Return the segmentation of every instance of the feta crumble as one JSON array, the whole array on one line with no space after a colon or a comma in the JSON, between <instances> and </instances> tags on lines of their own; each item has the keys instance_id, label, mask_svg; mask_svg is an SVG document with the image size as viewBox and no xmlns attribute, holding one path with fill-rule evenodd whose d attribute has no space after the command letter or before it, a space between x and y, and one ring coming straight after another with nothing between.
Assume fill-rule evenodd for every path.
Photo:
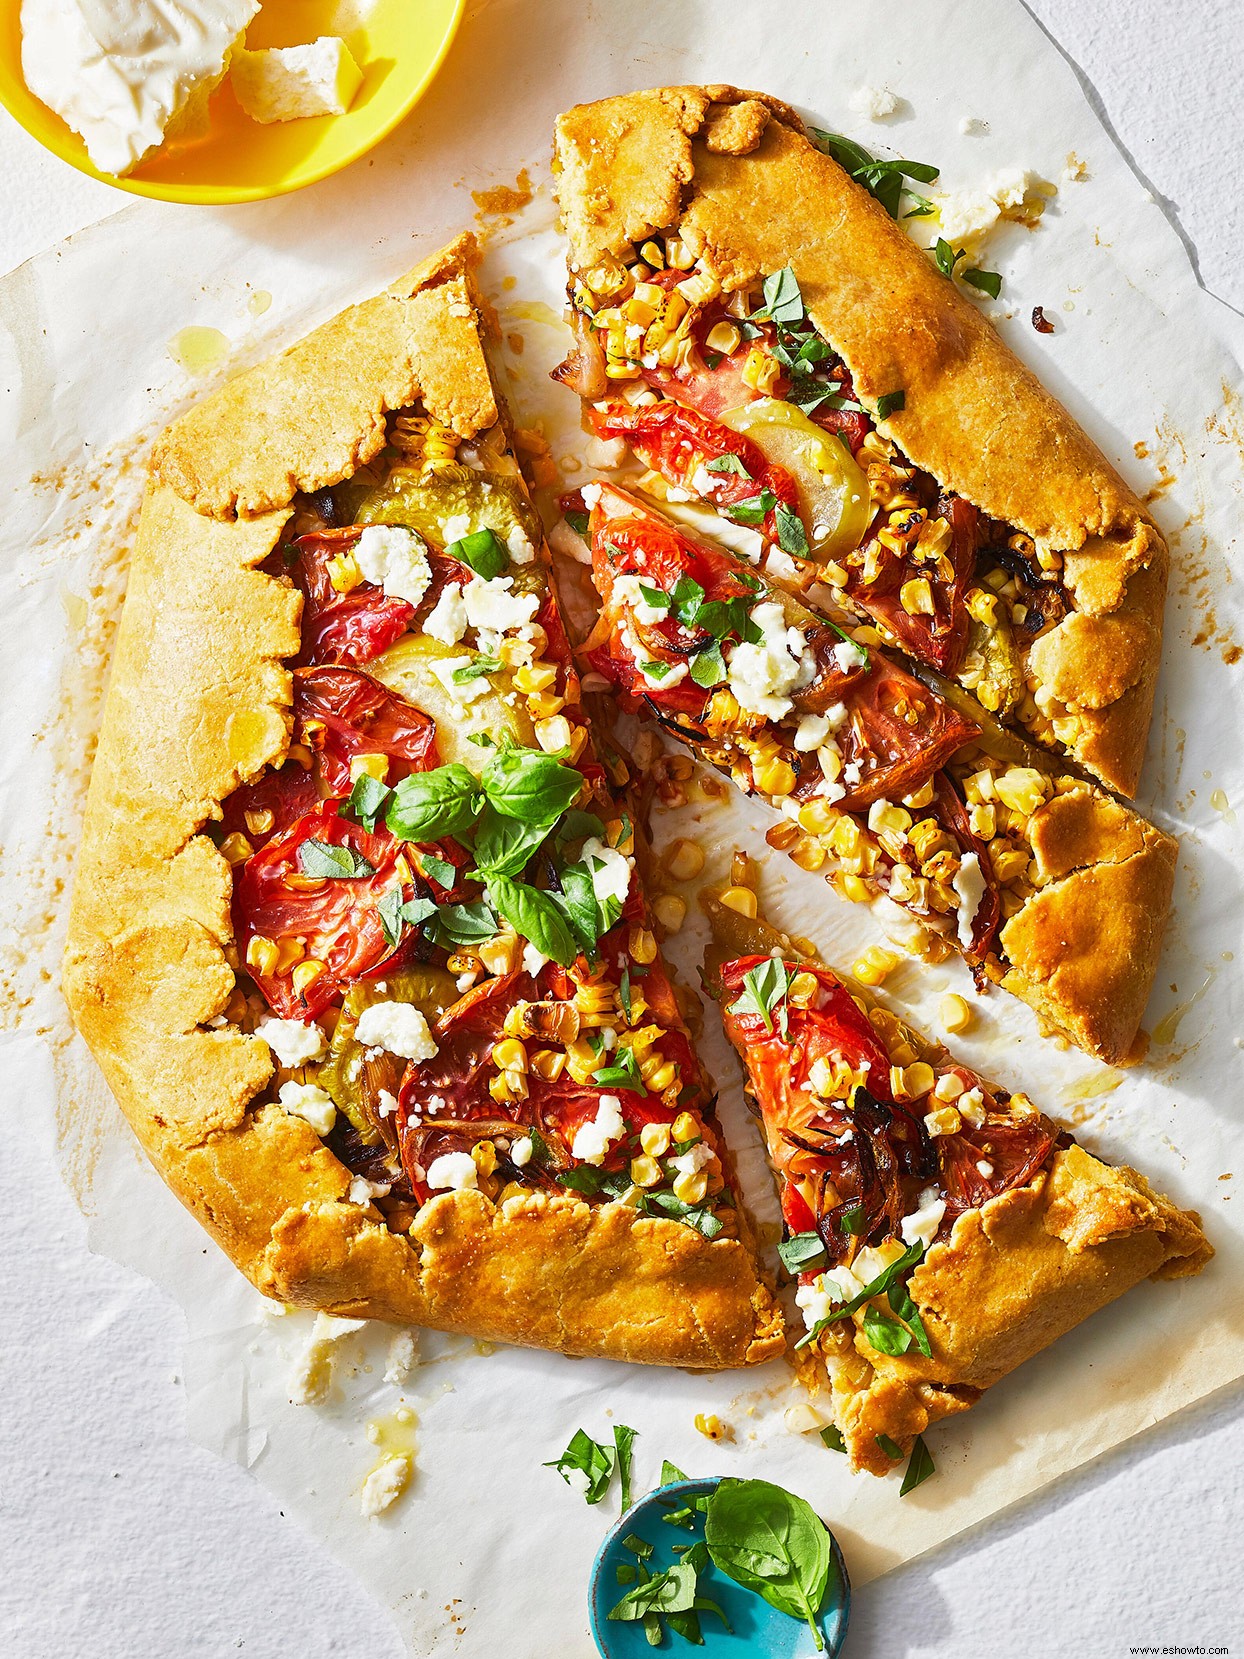
<instances>
[{"instance_id":1,"label":"feta crumble","mask_svg":"<svg viewBox=\"0 0 1244 1659\"><path fill-rule=\"evenodd\" d=\"M407 528L375 524L364 529L353 550L357 564L365 579L384 588L387 594L400 598L417 607L421 602L431 579L426 546L421 537Z\"/></svg>"},{"instance_id":2,"label":"feta crumble","mask_svg":"<svg viewBox=\"0 0 1244 1659\"><path fill-rule=\"evenodd\" d=\"M389 1346L386 1368L382 1380L397 1387L405 1382L418 1362L418 1346L416 1332L411 1330L398 1332L392 1339Z\"/></svg>"},{"instance_id":3,"label":"feta crumble","mask_svg":"<svg viewBox=\"0 0 1244 1659\"><path fill-rule=\"evenodd\" d=\"M291 1080L281 1086L278 1095L279 1102L287 1114L304 1119L320 1137L329 1134L334 1126L336 1117L336 1107L331 1097L318 1085L301 1083Z\"/></svg>"},{"instance_id":4,"label":"feta crumble","mask_svg":"<svg viewBox=\"0 0 1244 1659\"><path fill-rule=\"evenodd\" d=\"M733 647L729 664L729 687L743 710L773 720L781 720L793 707L789 694L810 682L816 671L815 660L803 634L798 628L787 625L782 606L776 602L768 601L754 606L749 618L763 635L759 644L739 643Z\"/></svg>"},{"instance_id":5,"label":"feta crumble","mask_svg":"<svg viewBox=\"0 0 1244 1659\"><path fill-rule=\"evenodd\" d=\"M356 1041L366 1047L376 1047L406 1059L419 1062L434 1058L439 1049L432 1037L424 1014L409 1003L382 1000L365 1008L359 1018L355 1033Z\"/></svg>"},{"instance_id":6,"label":"feta crumble","mask_svg":"<svg viewBox=\"0 0 1244 1659\"><path fill-rule=\"evenodd\" d=\"M532 1138L528 1136L524 1136L512 1141L509 1153L510 1161L517 1167L522 1168L530 1161L534 1148Z\"/></svg>"},{"instance_id":7,"label":"feta crumble","mask_svg":"<svg viewBox=\"0 0 1244 1659\"><path fill-rule=\"evenodd\" d=\"M326 1038L318 1024L294 1019L281 1019L265 1014L257 1024L254 1034L266 1041L276 1058L283 1067L294 1068L322 1059L327 1051Z\"/></svg>"},{"instance_id":8,"label":"feta crumble","mask_svg":"<svg viewBox=\"0 0 1244 1659\"><path fill-rule=\"evenodd\" d=\"M235 51L231 61L230 76L235 95L247 115L258 123L267 124L347 112L364 79L343 38L322 35L312 43L290 47Z\"/></svg>"},{"instance_id":9,"label":"feta crumble","mask_svg":"<svg viewBox=\"0 0 1244 1659\"><path fill-rule=\"evenodd\" d=\"M452 646L458 644L466 632L468 623L462 588L458 583L448 583L422 627L426 634L444 644Z\"/></svg>"},{"instance_id":10,"label":"feta crumble","mask_svg":"<svg viewBox=\"0 0 1244 1659\"><path fill-rule=\"evenodd\" d=\"M848 102L851 112L877 122L888 119L898 111L902 100L888 88L863 85L850 95Z\"/></svg>"},{"instance_id":11,"label":"feta crumble","mask_svg":"<svg viewBox=\"0 0 1244 1659\"><path fill-rule=\"evenodd\" d=\"M478 1172L473 1158L467 1152L455 1152L439 1155L427 1170L427 1184L431 1190L475 1190L478 1185Z\"/></svg>"},{"instance_id":12,"label":"feta crumble","mask_svg":"<svg viewBox=\"0 0 1244 1659\"><path fill-rule=\"evenodd\" d=\"M408 1454L393 1454L388 1456L369 1473L361 1490L360 1503L361 1513L368 1518L374 1518L392 1506L407 1488L412 1474L412 1460Z\"/></svg>"},{"instance_id":13,"label":"feta crumble","mask_svg":"<svg viewBox=\"0 0 1244 1659\"><path fill-rule=\"evenodd\" d=\"M540 601L538 594L512 593L513 577L503 576L487 579L475 576L462 591L467 622L477 630L490 632L500 635L530 624L539 608Z\"/></svg>"},{"instance_id":14,"label":"feta crumble","mask_svg":"<svg viewBox=\"0 0 1244 1659\"><path fill-rule=\"evenodd\" d=\"M577 1130L572 1147L572 1154L578 1160L598 1166L602 1163L612 1143L626 1134L626 1124L621 1112L620 1098L610 1094L601 1094L595 1120L584 1124Z\"/></svg>"},{"instance_id":15,"label":"feta crumble","mask_svg":"<svg viewBox=\"0 0 1244 1659\"><path fill-rule=\"evenodd\" d=\"M959 869L952 880L952 888L960 900L957 912L957 931L959 944L965 948L971 947L975 919L982 899L987 888L977 853L967 853L962 857Z\"/></svg>"},{"instance_id":16,"label":"feta crumble","mask_svg":"<svg viewBox=\"0 0 1244 1659\"><path fill-rule=\"evenodd\" d=\"M901 1219L901 1234L904 1242L909 1246L921 1242L927 1250L931 1245L945 1216L946 1202L938 1196L936 1188L928 1188L920 1193L920 1208Z\"/></svg>"},{"instance_id":17,"label":"feta crumble","mask_svg":"<svg viewBox=\"0 0 1244 1659\"><path fill-rule=\"evenodd\" d=\"M332 1381L332 1363L335 1344L346 1336L363 1329L366 1320L341 1318L321 1312L317 1315L307 1347L297 1361L290 1377L289 1398L292 1404L312 1405L321 1403L327 1396Z\"/></svg>"},{"instance_id":18,"label":"feta crumble","mask_svg":"<svg viewBox=\"0 0 1244 1659\"><path fill-rule=\"evenodd\" d=\"M590 837L583 842L580 856L591 872L593 889L598 900L603 904L612 899L624 905L629 892L634 859L608 846L597 837Z\"/></svg>"}]
</instances>

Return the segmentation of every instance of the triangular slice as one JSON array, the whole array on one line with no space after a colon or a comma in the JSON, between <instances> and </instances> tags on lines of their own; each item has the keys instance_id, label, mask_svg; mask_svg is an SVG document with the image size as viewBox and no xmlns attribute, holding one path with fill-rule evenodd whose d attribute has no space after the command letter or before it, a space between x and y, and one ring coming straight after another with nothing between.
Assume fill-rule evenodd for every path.
<instances>
[{"instance_id":1,"label":"triangular slice","mask_svg":"<svg viewBox=\"0 0 1244 1659\"><path fill-rule=\"evenodd\" d=\"M143 514L90 799L69 935L65 982L75 1017L157 1168L265 1294L339 1313L403 1320L572 1352L699 1368L751 1363L782 1349L781 1318L764 1283L702 1072L635 873L636 835L591 744L542 544L484 357L472 242L466 237L380 297L343 314L282 356L232 380L164 435Z\"/></svg>"},{"instance_id":2,"label":"triangular slice","mask_svg":"<svg viewBox=\"0 0 1244 1659\"><path fill-rule=\"evenodd\" d=\"M570 246L570 295L579 348L560 374L589 401L594 429L623 439L682 496L710 502L780 553L771 571L794 590L824 579L832 595L930 668L956 678L1009 723L1084 765L1111 787L1132 795L1140 773L1158 669L1168 557L1164 541L1138 501L1084 433L897 221L899 174L891 163L889 210L818 146L819 142L869 178L865 153L811 136L793 110L773 98L722 86L658 88L575 108L559 119L554 140L559 203Z\"/></svg>"},{"instance_id":3,"label":"triangular slice","mask_svg":"<svg viewBox=\"0 0 1244 1659\"><path fill-rule=\"evenodd\" d=\"M1176 844L1133 811L971 707L944 696L875 643L865 644L772 583L767 573L665 515L638 494L605 482L584 487L593 576L604 608L588 649L592 664L629 702L784 817L766 838L807 870L821 870L852 900L886 895L916 918L940 950L958 949L982 983L993 979L1032 1005L1043 1020L1101 1059L1119 1062L1133 1043L1155 971L1173 882Z\"/></svg>"},{"instance_id":4,"label":"triangular slice","mask_svg":"<svg viewBox=\"0 0 1244 1659\"><path fill-rule=\"evenodd\" d=\"M855 984L800 954L786 937L706 893L715 941L704 976L742 1063L780 1189L786 1237L781 1249L808 1329L801 1343L813 1387L828 1381L834 1420L854 1467L884 1475L930 1423L969 1408L987 1387L1145 1277L1183 1277L1197 1272L1212 1255L1196 1213L1180 1210L1129 1167L1113 1167L1090 1155L1025 1096L1000 1089L912 1030Z\"/></svg>"}]
</instances>

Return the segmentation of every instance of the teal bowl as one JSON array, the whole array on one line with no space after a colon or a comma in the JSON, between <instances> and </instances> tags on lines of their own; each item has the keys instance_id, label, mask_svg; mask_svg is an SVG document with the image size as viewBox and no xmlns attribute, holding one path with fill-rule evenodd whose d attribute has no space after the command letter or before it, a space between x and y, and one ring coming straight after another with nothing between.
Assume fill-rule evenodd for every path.
<instances>
[{"instance_id":1,"label":"teal bowl","mask_svg":"<svg viewBox=\"0 0 1244 1659\"><path fill-rule=\"evenodd\" d=\"M817 1619L826 1645L818 1651L809 1625L776 1610L760 1596L729 1579L712 1564L698 1579L702 1592L721 1606L732 1628L728 1632L711 1612L701 1615L702 1647L696 1650L711 1659L836 1659L846 1636L850 1603L850 1583L841 1550L831 1531L831 1562L826 1594ZM647 1494L621 1516L604 1539L594 1563L589 1591L591 1631L602 1659L652 1659L653 1653L690 1650L680 1637L666 1633L660 1648L653 1648L646 1638L642 1621L609 1621L608 1614L630 1586L618 1582L617 1567L636 1565L636 1556L622 1544L625 1537L635 1533L653 1544L653 1554L644 1563L654 1573L674 1563L673 1545L693 1543L704 1535L700 1516L694 1530L668 1524L662 1517L695 1498L711 1494L722 1477L668 1483Z\"/></svg>"}]
</instances>

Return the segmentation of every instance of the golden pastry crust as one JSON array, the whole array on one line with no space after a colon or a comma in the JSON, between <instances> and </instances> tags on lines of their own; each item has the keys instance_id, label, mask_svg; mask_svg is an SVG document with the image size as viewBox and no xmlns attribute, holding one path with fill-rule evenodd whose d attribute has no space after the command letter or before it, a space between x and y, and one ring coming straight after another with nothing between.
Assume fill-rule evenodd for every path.
<instances>
[{"instance_id":1,"label":"golden pastry crust","mask_svg":"<svg viewBox=\"0 0 1244 1659\"><path fill-rule=\"evenodd\" d=\"M842 1333L824 1355L837 1420L854 1467L882 1475L894 1466L875 1438L883 1434L905 1449L928 1425L971 1406L988 1387L1146 1277L1182 1277L1197 1273L1213 1255L1195 1213L1178 1209L1131 1169L1107 1166L1076 1145L1056 1154L1049 1168L1031 1182L960 1216L946 1242L935 1244L909 1277L908 1292L918 1306L933 1354L929 1359L914 1350L898 1357L880 1353L865 1339L861 1322L829 1328ZM804 1368L815 1386L816 1362Z\"/></svg>"},{"instance_id":2,"label":"golden pastry crust","mask_svg":"<svg viewBox=\"0 0 1244 1659\"><path fill-rule=\"evenodd\" d=\"M232 1026L211 1027L234 989L230 869L203 829L233 789L284 758L290 739L291 675L284 663L299 650L300 595L257 569L275 546L295 490L334 484L380 447L386 414L421 392L433 412L467 437L498 418L472 296L473 242L465 237L377 299L349 311L291 351L232 382L165 435L142 513L87 809L70 919L63 983L74 1018L147 1153L165 1180L260 1290L297 1304L638 1361L707 1368L758 1362L783 1350L782 1319L747 1247L737 1240L708 1240L675 1221L642 1218L618 1203L589 1206L573 1194L493 1204L478 1193L440 1194L420 1211L412 1237L391 1233L376 1210L348 1202L351 1174L302 1119L254 1102L273 1074L268 1045Z\"/></svg>"},{"instance_id":3,"label":"golden pastry crust","mask_svg":"<svg viewBox=\"0 0 1244 1659\"><path fill-rule=\"evenodd\" d=\"M555 152L559 202L575 270L587 270L605 253L618 253L655 232L675 229L729 288L745 285L789 263L799 279L809 317L842 356L868 406L901 387L906 405L878 425L915 463L984 511L1064 554L1064 581L1077 609L1036 643L1028 661L1037 700L1068 752L1113 788L1131 795L1139 778L1159 665L1168 555L1163 539L1134 496L1083 431L886 212L810 141L792 110L759 94L716 86L653 89L574 108L556 123Z\"/></svg>"}]
</instances>

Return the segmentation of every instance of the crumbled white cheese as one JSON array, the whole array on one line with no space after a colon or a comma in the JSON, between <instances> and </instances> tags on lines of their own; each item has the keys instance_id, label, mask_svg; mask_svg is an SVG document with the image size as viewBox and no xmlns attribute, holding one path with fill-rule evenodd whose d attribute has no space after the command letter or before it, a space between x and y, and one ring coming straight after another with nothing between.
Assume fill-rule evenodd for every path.
<instances>
[{"instance_id":1,"label":"crumbled white cheese","mask_svg":"<svg viewBox=\"0 0 1244 1659\"><path fill-rule=\"evenodd\" d=\"M372 1519L384 1512L402 1495L409 1483L412 1472L412 1460L408 1454L390 1454L369 1473L362 1488L360 1500L361 1514Z\"/></svg>"},{"instance_id":2,"label":"crumbled white cheese","mask_svg":"<svg viewBox=\"0 0 1244 1659\"><path fill-rule=\"evenodd\" d=\"M716 1155L704 1141L699 1141L683 1153L669 1160L671 1166L681 1174L692 1176L714 1161Z\"/></svg>"},{"instance_id":3,"label":"crumbled white cheese","mask_svg":"<svg viewBox=\"0 0 1244 1659\"><path fill-rule=\"evenodd\" d=\"M514 526L505 537L505 544L511 560L515 565L522 566L532 563L535 557L535 547L521 526Z\"/></svg>"},{"instance_id":4,"label":"crumbled white cheese","mask_svg":"<svg viewBox=\"0 0 1244 1659\"><path fill-rule=\"evenodd\" d=\"M259 8L259 0L179 0L176 5L147 0L21 0L21 72L30 91L83 138L93 165L106 174L124 175L168 138L200 136L207 128L207 98L223 76L228 57Z\"/></svg>"},{"instance_id":5,"label":"crumbled white cheese","mask_svg":"<svg viewBox=\"0 0 1244 1659\"><path fill-rule=\"evenodd\" d=\"M815 659L801 630L787 625L781 604L767 600L755 606L749 617L763 636L759 644L741 642L733 647L729 663L729 685L742 710L773 720L781 720L793 707L789 694L809 683L816 673Z\"/></svg>"},{"instance_id":6,"label":"crumbled white cheese","mask_svg":"<svg viewBox=\"0 0 1244 1659\"><path fill-rule=\"evenodd\" d=\"M665 605L653 605L646 600L642 591L644 585L651 587L653 583L643 584L636 574L628 572L615 577L612 588L612 599L630 610L638 623L647 626L653 626L666 620L669 614L668 599Z\"/></svg>"},{"instance_id":7,"label":"crumbled white cheese","mask_svg":"<svg viewBox=\"0 0 1244 1659\"><path fill-rule=\"evenodd\" d=\"M587 1471L581 1468L570 1467L563 1470L563 1477L570 1488L581 1495L586 1495L591 1486L591 1479Z\"/></svg>"},{"instance_id":8,"label":"crumbled white cheese","mask_svg":"<svg viewBox=\"0 0 1244 1659\"><path fill-rule=\"evenodd\" d=\"M387 594L403 599L415 607L419 605L431 580L426 545L415 532L399 526L373 525L364 529L353 550L357 564L365 579L383 587Z\"/></svg>"},{"instance_id":9,"label":"crumbled white cheese","mask_svg":"<svg viewBox=\"0 0 1244 1659\"><path fill-rule=\"evenodd\" d=\"M266 1041L279 1063L285 1067L297 1067L322 1059L327 1051L326 1038L318 1024L294 1019L284 1020L265 1014L255 1027L255 1034Z\"/></svg>"},{"instance_id":10,"label":"crumbled white cheese","mask_svg":"<svg viewBox=\"0 0 1244 1659\"><path fill-rule=\"evenodd\" d=\"M318 1404L326 1398L332 1379L332 1361L335 1344L344 1337L363 1329L366 1320L342 1318L319 1312L316 1318L307 1347L296 1363L290 1379L289 1397L292 1404Z\"/></svg>"},{"instance_id":11,"label":"crumbled white cheese","mask_svg":"<svg viewBox=\"0 0 1244 1659\"><path fill-rule=\"evenodd\" d=\"M478 1187L478 1172L474 1161L468 1152L454 1152L439 1155L428 1168L426 1180L431 1190L472 1190Z\"/></svg>"},{"instance_id":12,"label":"crumbled white cheese","mask_svg":"<svg viewBox=\"0 0 1244 1659\"><path fill-rule=\"evenodd\" d=\"M816 1279L806 1284L801 1284L796 1291L796 1304L802 1311L806 1328L811 1330L831 1313L834 1307L845 1299L836 1295L825 1286L824 1275L818 1275Z\"/></svg>"},{"instance_id":13,"label":"crumbled white cheese","mask_svg":"<svg viewBox=\"0 0 1244 1659\"><path fill-rule=\"evenodd\" d=\"M1055 193L1055 187L1030 170L1011 168L997 172L981 186L936 197L941 235L956 248L963 247L975 258L986 238L1003 219L1033 225L1044 210L1048 198Z\"/></svg>"},{"instance_id":14,"label":"crumbled white cheese","mask_svg":"<svg viewBox=\"0 0 1244 1659\"><path fill-rule=\"evenodd\" d=\"M849 718L849 711L845 703L839 702L831 706L824 714L828 724L829 733L837 733L847 722Z\"/></svg>"},{"instance_id":15,"label":"crumbled white cheese","mask_svg":"<svg viewBox=\"0 0 1244 1659\"><path fill-rule=\"evenodd\" d=\"M602 491L602 486L598 483L590 483L582 487L580 494L585 505L590 511L598 505Z\"/></svg>"},{"instance_id":16,"label":"crumbled white cheese","mask_svg":"<svg viewBox=\"0 0 1244 1659\"><path fill-rule=\"evenodd\" d=\"M455 645L461 640L467 629L468 623L466 609L463 601L462 586L452 582L447 584L423 625L423 631L431 637L447 645Z\"/></svg>"},{"instance_id":17,"label":"crumbled white cheese","mask_svg":"<svg viewBox=\"0 0 1244 1659\"><path fill-rule=\"evenodd\" d=\"M591 565L591 554L588 542L575 531L565 519L561 519L553 527L548 536L548 542L554 553L585 565Z\"/></svg>"},{"instance_id":18,"label":"crumbled white cheese","mask_svg":"<svg viewBox=\"0 0 1244 1659\"><path fill-rule=\"evenodd\" d=\"M310 44L255 50L239 49L231 59L230 76L234 92L245 113L258 123L267 124L347 112L364 78L343 39L323 35Z\"/></svg>"},{"instance_id":19,"label":"crumbled white cheese","mask_svg":"<svg viewBox=\"0 0 1244 1659\"><path fill-rule=\"evenodd\" d=\"M994 1167L992 1163L987 1160L982 1159L977 1161L975 1166L979 1174L986 1179L990 1178L994 1172Z\"/></svg>"},{"instance_id":20,"label":"crumbled white cheese","mask_svg":"<svg viewBox=\"0 0 1244 1659\"><path fill-rule=\"evenodd\" d=\"M588 466L594 469L604 469L611 470L620 466L627 457L627 445L622 438L605 439L593 437L587 440L584 446L584 458ZM639 329L636 337L641 337L644 330Z\"/></svg>"},{"instance_id":21,"label":"crumbled white cheese","mask_svg":"<svg viewBox=\"0 0 1244 1659\"><path fill-rule=\"evenodd\" d=\"M854 641L842 640L833 647L831 652L840 670L845 673L853 672L867 662L868 656L866 649ZM843 704L837 704L835 708L844 708Z\"/></svg>"},{"instance_id":22,"label":"crumbled white cheese","mask_svg":"<svg viewBox=\"0 0 1244 1659\"><path fill-rule=\"evenodd\" d=\"M595 1120L583 1124L576 1133L572 1147L572 1154L576 1159L595 1165L601 1164L608 1152L610 1145L626 1134L626 1123L621 1111L620 1097L609 1094L601 1094Z\"/></svg>"},{"instance_id":23,"label":"crumbled white cheese","mask_svg":"<svg viewBox=\"0 0 1244 1659\"><path fill-rule=\"evenodd\" d=\"M524 1136L512 1141L509 1154L511 1162L516 1166L522 1169L530 1160L533 1153L533 1142L530 1136Z\"/></svg>"},{"instance_id":24,"label":"crumbled white cheese","mask_svg":"<svg viewBox=\"0 0 1244 1659\"><path fill-rule=\"evenodd\" d=\"M389 1090L381 1089L378 1094L378 1102L377 1106L378 1114L381 1118L386 1118L397 1109L398 1102L396 1097Z\"/></svg>"},{"instance_id":25,"label":"crumbled white cheese","mask_svg":"<svg viewBox=\"0 0 1244 1659\"><path fill-rule=\"evenodd\" d=\"M324 1090L316 1085L300 1083L292 1080L282 1084L278 1096L279 1102L287 1114L301 1118L309 1124L317 1134L324 1136L331 1132L335 1122L336 1110L333 1100Z\"/></svg>"},{"instance_id":26,"label":"crumbled white cheese","mask_svg":"<svg viewBox=\"0 0 1244 1659\"><path fill-rule=\"evenodd\" d=\"M926 1189L920 1196L920 1208L901 1219L901 1233L904 1243L909 1246L919 1241L927 1248L932 1244L946 1211L945 1201L937 1195L936 1189Z\"/></svg>"},{"instance_id":27,"label":"crumbled white cheese","mask_svg":"<svg viewBox=\"0 0 1244 1659\"><path fill-rule=\"evenodd\" d=\"M356 1041L366 1047L376 1047L406 1059L421 1062L436 1057L438 1047L430 1032L426 1018L422 1012L409 1003L394 1001L381 1001L370 1004L360 1015L355 1032Z\"/></svg>"},{"instance_id":28,"label":"crumbled white cheese","mask_svg":"<svg viewBox=\"0 0 1244 1659\"><path fill-rule=\"evenodd\" d=\"M960 900L957 915L957 931L960 945L966 948L971 946L973 935L973 924L986 888L986 883L981 869L978 855L970 852L962 856L959 869L952 880L952 888Z\"/></svg>"},{"instance_id":29,"label":"crumbled white cheese","mask_svg":"<svg viewBox=\"0 0 1244 1659\"><path fill-rule=\"evenodd\" d=\"M722 482L722 475L710 472L704 463L699 463L689 480L690 487L694 494L702 497L713 495L714 487Z\"/></svg>"},{"instance_id":30,"label":"crumbled white cheese","mask_svg":"<svg viewBox=\"0 0 1244 1659\"><path fill-rule=\"evenodd\" d=\"M476 659L469 655L464 654L435 660L430 665L432 673L442 684L451 697L460 703L467 704L477 700L492 689L489 677L485 672L457 682L454 677L457 672L470 666Z\"/></svg>"},{"instance_id":31,"label":"crumbled white cheese","mask_svg":"<svg viewBox=\"0 0 1244 1659\"><path fill-rule=\"evenodd\" d=\"M352 1177L348 1194L348 1201L361 1207L366 1207L374 1198L386 1196L391 1191L391 1183L374 1183L361 1176Z\"/></svg>"},{"instance_id":32,"label":"crumbled white cheese","mask_svg":"<svg viewBox=\"0 0 1244 1659\"><path fill-rule=\"evenodd\" d=\"M851 94L848 103L852 112L873 121L883 121L892 116L899 110L901 99L887 88L864 85Z\"/></svg>"},{"instance_id":33,"label":"crumbled white cheese","mask_svg":"<svg viewBox=\"0 0 1244 1659\"><path fill-rule=\"evenodd\" d=\"M463 599L467 620L475 629L500 635L530 624L539 608L540 602L538 593L512 593L513 578L509 576L486 579L476 576L463 589Z\"/></svg>"},{"instance_id":34,"label":"crumbled white cheese","mask_svg":"<svg viewBox=\"0 0 1244 1659\"><path fill-rule=\"evenodd\" d=\"M382 1380L392 1385L398 1386L405 1382L418 1362L418 1347L417 1334L413 1329L397 1332L389 1344L386 1368Z\"/></svg>"},{"instance_id":35,"label":"crumbled white cheese","mask_svg":"<svg viewBox=\"0 0 1244 1659\"><path fill-rule=\"evenodd\" d=\"M800 720L794 736L794 748L800 752L811 752L819 749L829 735L829 723L825 714L805 714Z\"/></svg>"},{"instance_id":36,"label":"crumbled white cheese","mask_svg":"<svg viewBox=\"0 0 1244 1659\"><path fill-rule=\"evenodd\" d=\"M465 513L460 513L449 517L442 522L440 527L443 545L447 548L453 543L462 539L471 534L472 521L470 515Z\"/></svg>"},{"instance_id":37,"label":"crumbled white cheese","mask_svg":"<svg viewBox=\"0 0 1244 1659\"><path fill-rule=\"evenodd\" d=\"M594 893L603 906L610 899L624 905L628 895L634 863L632 858L608 846L597 837L590 837L582 843L581 859L590 869Z\"/></svg>"},{"instance_id":38,"label":"crumbled white cheese","mask_svg":"<svg viewBox=\"0 0 1244 1659\"><path fill-rule=\"evenodd\" d=\"M524 970L534 978L551 959L538 950L533 944L527 941L524 945L522 958Z\"/></svg>"}]
</instances>

